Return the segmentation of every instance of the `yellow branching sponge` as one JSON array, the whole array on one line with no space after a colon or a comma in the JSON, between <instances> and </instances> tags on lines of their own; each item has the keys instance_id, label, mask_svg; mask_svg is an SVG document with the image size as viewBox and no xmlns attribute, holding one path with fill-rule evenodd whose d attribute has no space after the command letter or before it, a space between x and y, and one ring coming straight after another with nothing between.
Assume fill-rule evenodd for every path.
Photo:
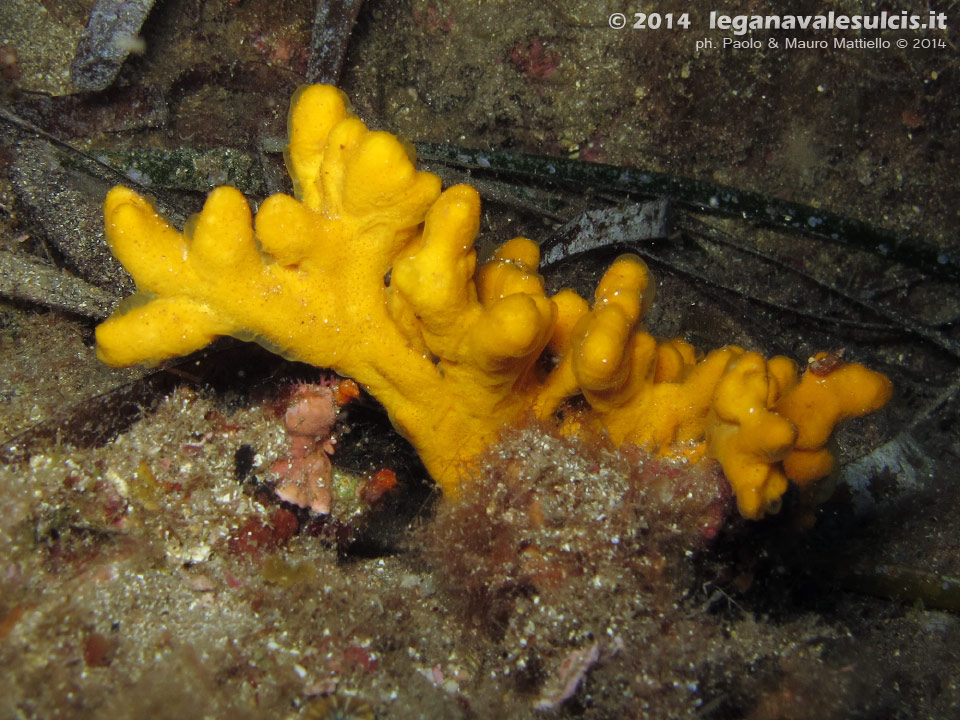
<instances>
[{"instance_id":1,"label":"yellow branching sponge","mask_svg":"<svg viewBox=\"0 0 960 720\"><path fill-rule=\"evenodd\" d=\"M657 454L718 459L731 482L743 514L754 518L775 510L789 478L808 484L831 471L832 458L824 446L837 421L881 407L891 395L889 380L856 364L843 365L826 374L799 378L793 362L724 347L698 361L694 348L679 340L656 342L639 323L653 296L653 282L645 265L635 256L620 257L601 280L592 308L572 290L548 297L538 274L538 245L524 238L511 239L480 269L473 249L480 219L477 191L462 184L441 192L437 176L416 170L412 152L392 134L371 131L349 111L344 95L330 86L303 87L292 100L287 161L297 198L279 194L265 200L254 220L247 202L235 188L217 188L182 233L169 226L145 199L122 187L112 189L105 203L107 238L112 250L135 278L139 292L97 329L98 356L108 364L155 363L199 349L221 334L258 341L286 357L333 369L360 382L384 405L397 429L409 439L446 496L455 498L469 478L473 461L504 427L530 417L551 418L565 399L581 392L592 409L580 425L607 431L615 442L633 442ZM538 360L546 353L554 360L551 370Z\"/></svg>"},{"instance_id":2,"label":"yellow branching sponge","mask_svg":"<svg viewBox=\"0 0 960 720\"><path fill-rule=\"evenodd\" d=\"M801 380L795 362L781 355L766 361L761 355L731 346L712 351L698 361L695 349L681 339L658 341L639 327L642 311L652 303L653 283L646 265L636 256L626 255L616 260L597 287L593 310L582 315L570 333L570 362L575 381L592 410L585 423L606 431L617 445L628 441L656 455L682 457L695 461L707 456L718 460L737 498L740 513L753 520L778 510L789 479L804 487L828 475L833 467L832 453L824 447L838 421L863 415L881 408L893 394L890 379L859 364L825 360L827 353L819 354Z\"/></svg>"},{"instance_id":3,"label":"yellow branching sponge","mask_svg":"<svg viewBox=\"0 0 960 720\"><path fill-rule=\"evenodd\" d=\"M349 112L341 92L329 86L310 86L299 91L293 101L287 159L298 199L279 194L265 200L252 225L250 209L238 190L217 188L182 234L168 226L145 200L123 187L111 190L105 204L107 237L113 251L137 281L139 294L97 329L98 357L112 365L159 361L203 347L220 334L256 340L288 357L333 369L362 383L387 409L396 427L411 441L446 495L456 496L470 460L495 439L503 425L519 419L537 406L548 415L573 388L561 389L536 377L535 364L552 335L558 312L536 273L540 251L530 240L514 239L477 273L473 243L478 232L479 198L474 188L456 185L441 194L437 176L417 171L407 149L394 135L370 131Z\"/></svg>"}]
</instances>

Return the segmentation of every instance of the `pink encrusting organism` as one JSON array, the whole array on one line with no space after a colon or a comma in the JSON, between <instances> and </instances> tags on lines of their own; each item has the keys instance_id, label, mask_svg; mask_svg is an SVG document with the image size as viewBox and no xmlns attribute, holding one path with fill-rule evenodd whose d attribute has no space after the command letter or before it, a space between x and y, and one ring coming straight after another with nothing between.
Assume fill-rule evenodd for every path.
<instances>
[{"instance_id":1,"label":"pink encrusting organism","mask_svg":"<svg viewBox=\"0 0 960 720\"><path fill-rule=\"evenodd\" d=\"M284 416L284 424L291 441L291 449L289 458L277 460L270 469L278 478L276 493L281 499L301 507L308 507L320 514L327 514L331 511L333 496L330 487L333 474L329 456L334 450L334 440L331 435L339 410L338 395L330 386L303 384L296 386Z\"/></svg>"}]
</instances>

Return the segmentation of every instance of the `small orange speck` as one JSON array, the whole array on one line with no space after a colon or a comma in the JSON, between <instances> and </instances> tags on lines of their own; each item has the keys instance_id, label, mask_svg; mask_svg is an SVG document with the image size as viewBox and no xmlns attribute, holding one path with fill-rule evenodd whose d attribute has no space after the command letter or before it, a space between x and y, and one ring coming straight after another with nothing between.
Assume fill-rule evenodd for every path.
<instances>
[{"instance_id":1,"label":"small orange speck","mask_svg":"<svg viewBox=\"0 0 960 720\"><path fill-rule=\"evenodd\" d=\"M358 491L359 498L366 504L371 505L375 503L382 498L385 494L396 486L397 482L396 474L392 470L386 469L382 469L373 475Z\"/></svg>"},{"instance_id":2,"label":"small orange speck","mask_svg":"<svg viewBox=\"0 0 960 720\"><path fill-rule=\"evenodd\" d=\"M357 383L349 378L339 383L335 391L335 400L339 406L343 406L360 395L360 389Z\"/></svg>"}]
</instances>

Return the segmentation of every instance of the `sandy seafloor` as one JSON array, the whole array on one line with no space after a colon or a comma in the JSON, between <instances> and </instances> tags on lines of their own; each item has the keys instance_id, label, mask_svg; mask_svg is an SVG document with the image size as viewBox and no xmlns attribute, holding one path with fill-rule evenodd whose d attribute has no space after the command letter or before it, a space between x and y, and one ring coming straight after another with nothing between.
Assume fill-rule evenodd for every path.
<instances>
[{"instance_id":1,"label":"sandy seafloor","mask_svg":"<svg viewBox=\"0 0 960 720\"><path fill-rule=\"evenodd\" d=\"M0 233L5 297L0 312L0 718L489 718L493 717L948 718L959 716L960 500L958 493L959 284L931 264L752 226L736 218L684 213L674 237L642 249L660 284L649 330L711 348L731 343L804 361L817 350L832 350L889 374L897 389L888 408L839 432L836 492L814 508L789 494L781 514L754 524L725 511L726 487L714 468L668 466L602 445L561 440L543 426L515 430L487 456L475 493L459 506L439 502L413 455L367 395L346 406L336 427L339 495L330 520L282 506L272 493L270 467L289 451L280 416L291 385L324 377L317 370L275 359L255 346L224 342L201 356L160 369L110 370L94 358L92 320L16 290L39 261L122 295L123 280L98 271L98 206L107 185L64 163L66 149L10 123L17 116L94 157L151 149L236 150L254 159L253 192L289 191L280 157L288 100L308 70L312 3L252 0L158 1L139 34L143 40L108 90L71 97L70 64L93 3L7 0L0 9L3 144L0 156ZM610 163L703 180L833 211L923 242L947 266L956 261L959 209L958 3L743 3L744 13L943 11L948 29L923 32L753 33L763 48L723 49L728 32L708 28L709 4L550 3L371 0L363 6L347 47L340 83L364 121L416 141ZM480 251L518 234L546 238L561 220L497 202L485 191ZM573 284L587 294L613 255L600 250L543 270L550 288ZM690 13L690 29L612 29L611 12ZM192 213L224 169L200 164L201 187L168 190L142 169L135 176ZM373 507L355 500L354 488L385 467L397 471L399 486ZM889 40L887 49L834 49L833 37ZM828 49L770 48L787 37L829 40ZM579 195L583 210L623 199L594 191Z\"/></svg>"}]
</instances>

